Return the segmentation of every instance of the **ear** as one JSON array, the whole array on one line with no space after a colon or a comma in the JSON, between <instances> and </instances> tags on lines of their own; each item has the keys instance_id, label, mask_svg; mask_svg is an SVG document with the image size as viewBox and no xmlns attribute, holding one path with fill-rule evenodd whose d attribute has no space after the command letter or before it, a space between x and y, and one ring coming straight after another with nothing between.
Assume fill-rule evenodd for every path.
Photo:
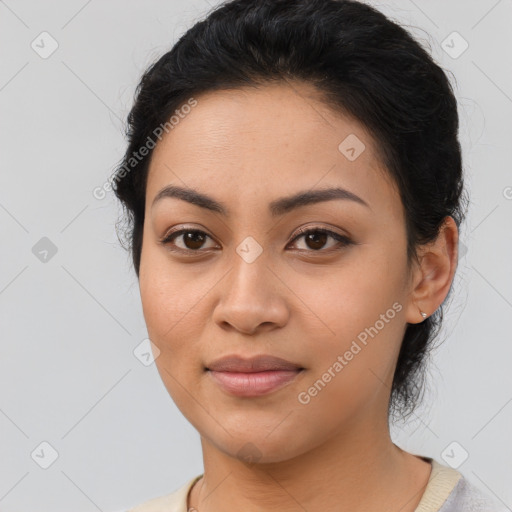
<instances>
[{"instance_id":1,"label":"ear","mask_svg":"<svg viewBox=\"0 0 512 512\"><path fill-rule=\"evenodd\" d=\"M425 312L429 316L435 312L447 296L451 286L458 262L458 231L456 223L451 216L446 216L435 241L421 246L418 252L419 265L414 269L406 316L406 321L412 324L424 321L420 311Z\"/></svg>"}]
</instances>

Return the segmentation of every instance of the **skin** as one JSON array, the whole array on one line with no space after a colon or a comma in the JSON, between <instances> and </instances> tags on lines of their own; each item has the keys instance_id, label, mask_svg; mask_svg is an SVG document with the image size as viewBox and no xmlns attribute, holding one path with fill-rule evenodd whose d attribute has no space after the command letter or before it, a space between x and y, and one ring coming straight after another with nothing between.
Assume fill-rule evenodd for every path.
<instances>
[{"instance_id":1,"label":"skin","mask_svg":"<svg viewBox=\"0 0 512 512\"><path fill-rule=\"evenodd\" d=\"M387 413L393 375L406 324L422 322L420 310L432 315L447 295L456 269L458 234L454 220L448 216L436 241L419 249L419 262L407 267L405 214L396 188L377 158L374 141L358 122L328 109L310 84L287 82L246 89L207 93L197 97L198 105L156 145L149 169L139 282L144 315L150 338L160 352L155 361L162 379L176 405L201 435L205 474L189 492L188 505L201 512L326 510L412 512L419 503L431 472L430 464L391 443ZM204 369L211 361L227 354L246 356L270 354L299 364L306 369L284 387L258 398L234 397L223 391ZM402 308L307 405L298 401L298 394L309 389L365 329L374 325L397 302ZM365 200L369 208L354 201L338 199L307 205L273 219L268 210L269 202L301 191L341 186ZM174 197L152 202L160 190L170 184L192 188L224 204L231 214L229 218ZM330 237L309 243L304 236L296 239L298 227L325 227L354 241L345 247ZM186 253L171 252L172 245L159 242L174 227L199 229L209 236L189 244L181 235L173 242ZM355 134L367 147L351 162L337 147L350 134ZM257 241L263 252L249 264L235 250L248 235ZM254 453L254 464L242 461L239 451Z\"/></svg>"}]
</instances>

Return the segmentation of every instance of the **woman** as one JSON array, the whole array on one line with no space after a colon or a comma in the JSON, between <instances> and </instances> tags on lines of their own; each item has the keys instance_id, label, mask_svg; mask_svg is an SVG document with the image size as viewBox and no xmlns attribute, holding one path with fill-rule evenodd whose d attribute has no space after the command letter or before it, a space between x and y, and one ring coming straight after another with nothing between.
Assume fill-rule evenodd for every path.
<instances>
[{"instance_id":1,"label":"woman","mask_svg":"<svg viewBox=\"0 0 512 512\"><path fill-rule=\"evenodd\" d=\"M236 0L223 4L185 34L176 45L144 73L129 120L129 146L115 176L114 189L127 211L129 242L139 282L144 315L160 375L174 401L201 436L204 471L176 491L134 507L133 511L219 512L269 510L290 511L499 511L500 507L481 494L459 472L431 458L408 453L392 443L388 420L410 415L421 398L424 362L442 321L442 307L450 291L457 264L458 229L464 217L463 182L456 99L444 72L406 31L366 4L345 0Z\"/></svg>"}]
</instances>

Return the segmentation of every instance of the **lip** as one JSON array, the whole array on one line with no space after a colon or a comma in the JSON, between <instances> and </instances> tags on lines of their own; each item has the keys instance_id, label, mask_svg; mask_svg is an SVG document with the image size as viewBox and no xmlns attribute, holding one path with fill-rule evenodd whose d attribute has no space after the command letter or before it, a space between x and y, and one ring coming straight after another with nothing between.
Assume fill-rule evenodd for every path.
<instances>
[{"instance_id":1,"label":"lip","mask_svg":"<svg viewBox=\"0 0 512 512\"><path fill-rule=\"evenodd\" d=\"M274 356L262 355L246 359L236 355L231 355L216 360L208 365L206 369L218 385L225 391L232 395L244 397L253 397L265 395L283 387L292 381L305 369L301 365Z\"/></svg>"},{"instance_id":2,"label":"lip","mask_svg":"<svg viewBox=\"0 0 512 512\"><path fill-rule=\"evenodd\" d=\"M237 355L233 355L225 356L214 361L207 365L205 369L220 372L239 372L243 373L260 372L272 370L282 370L295 371L302 368L300 365L281 358L265 354L248 358L244 358Z\"/></svg>"}]
</instances>

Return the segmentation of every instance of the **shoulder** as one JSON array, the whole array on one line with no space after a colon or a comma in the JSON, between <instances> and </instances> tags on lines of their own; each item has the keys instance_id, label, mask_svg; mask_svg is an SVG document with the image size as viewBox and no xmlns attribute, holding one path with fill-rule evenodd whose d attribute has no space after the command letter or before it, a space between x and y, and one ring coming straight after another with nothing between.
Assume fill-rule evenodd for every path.
<instances>
[{"instance_id":1,"label":"shoulder","mask_svg":"<svg viewBox=\"0 0 512 512\"><path fill-rule=\"evenodd\" d=\"M169 494L151 499L134 507L126 512L160 512L165 509L168 512L187 512L187 497L190 490L195 482L200 479L202 474L191 479L182 486Z\"/></svg>"},{"instance_id":2,"label":"shoulder","mask_svg":"<svg viewBox=\"0 0 512 512\"><path fill-rule=\"evenodd\" d=\"M435 460L427 457L421 457L431 463L432 469L430 477L421 500L415 512L510 512L510 509L481 491L467 480L460 472L448 466L441 464Z\"/></svg>"},{"instance_id":3,"label":"shoulder","mask_svg":"<svg viewBox=\"0 0 512 512\"><path fill-rule=\"evenodd\" d=\"M443 505L439 512L457 512L462 510L465 512L510 512L510 509L500 502L489 495L484 493L463 477L462 477L457 484Z\"/></svg>"}]
</instances>

